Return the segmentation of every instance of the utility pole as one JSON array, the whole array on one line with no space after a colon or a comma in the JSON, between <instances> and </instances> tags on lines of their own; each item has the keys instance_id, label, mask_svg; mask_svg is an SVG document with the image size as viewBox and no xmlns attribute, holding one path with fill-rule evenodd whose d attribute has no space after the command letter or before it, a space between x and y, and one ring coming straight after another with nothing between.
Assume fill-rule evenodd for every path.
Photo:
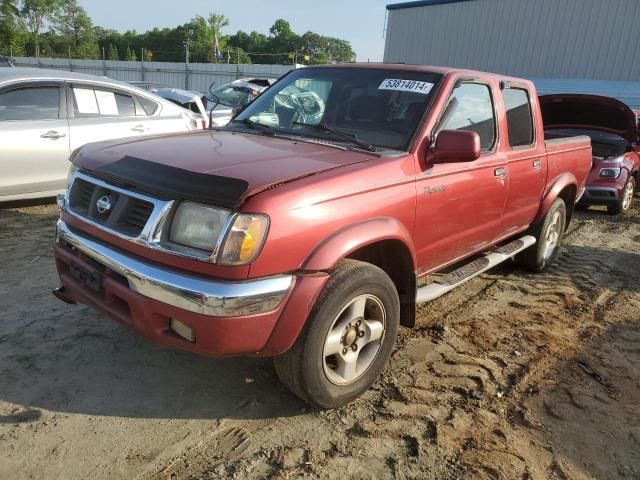
<instances>
[{"instance_id":1,"label":"utility pole","mask_svg":"<svg viewBox=\"0 0 640 480\"><path fill-rule=\"evenodd\" d=\"M141 50L141 80L144 81L145 81L145 74L144 55L144 47L142 47Z\"/></svg>"},{"instance_id":2,"label":"utility pole","mask_svg":"<svg viewBox=\"0 0 640 480\"><path fill-rule=\"evenodd\" d=\"M68 49L68 53L69 67L69 71L72 71L72 66L71 51L71 47L69 44Z\"/></svg>"},{"instance_id":3,"label":"utility pole","mask_svg":"<svg viewBox=\"0 0 640 480\"><path fill-rule=\"evenodd\" d=\"M185 90L189 90L189 62L190 48L193 43L192 37L192 33L189 29L186 34L185 39L183 43L185 48Z\"/></svg>"}]
</instances>

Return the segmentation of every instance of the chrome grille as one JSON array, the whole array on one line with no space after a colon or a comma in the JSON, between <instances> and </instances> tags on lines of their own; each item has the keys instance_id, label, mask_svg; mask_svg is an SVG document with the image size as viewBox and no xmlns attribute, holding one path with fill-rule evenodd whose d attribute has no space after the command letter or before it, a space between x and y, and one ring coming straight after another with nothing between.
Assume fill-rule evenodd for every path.
<instances>
[{"instance_id":1,"label":"chrome grille","mask_svg":"<svg viewBox=\"0 0 640 480\"><path fill-rule=\"evenodd\" d=\"M146 224L153 210L153 205L138 199L131 199L127 209L125 212L123 221L125 225L131 228L142 230Z\"/></svg>"},{"instance_id":2,"label":"chrome grille","mask_svg":"<svg viewBox=\"0 0 640 480\"><path fill-rule=\"evenodd\" d=\"M76 178L69 192L69 206L74 213L93 222L130 237L137 237L141 235L154 210L154 204L137 197L130 195L119 189L112 188L104 183L95 183L85 178Z\"/></svg>"},{"instance_id":3,"label":"chrome grille","mask_svg":"<svg viewBox=\"0 0 640 480\"><path fill-rule=\"evenodd\" d=\"M199 261L212 263L216 260L212 255L166 242L166 226L174 201L158 199L142 193L118 187L80 171L76 170L73 174L64 197L63 210L88 224L117 236L152 249ZM104 210L103 197L107 197L110 209ZM98 202L103 212L99 213Z\"/></svg>"}]
</instances>

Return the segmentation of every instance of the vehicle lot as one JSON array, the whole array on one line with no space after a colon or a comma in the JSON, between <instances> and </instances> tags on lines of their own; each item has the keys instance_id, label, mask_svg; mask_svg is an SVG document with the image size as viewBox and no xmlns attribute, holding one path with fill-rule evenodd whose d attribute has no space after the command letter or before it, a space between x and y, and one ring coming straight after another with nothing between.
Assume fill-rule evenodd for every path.
<instances>
[{"instance_id":1,"label":"vehicle lot","mask_svg":"<svg viewBox=\"0 0 640 480\"><path fill-rule=\"evenodd\" d=\"M612 217L597 211L580 211L572 224L559 261L546 274L530 275L508 264L419 309L419 327L412 332L403 328L390 364L376 386L353 404L335 411L318 412L309 409L278 383L269 360L241 359L213 360L157 347L85 307L64 305L49 293L58 285L51 252L56 209L55 205L0 209L0 478L295 478L304 474L326 478L602 478L640 478L640 209L636 206L629 215Z\"/></svg>"}]
</instances>

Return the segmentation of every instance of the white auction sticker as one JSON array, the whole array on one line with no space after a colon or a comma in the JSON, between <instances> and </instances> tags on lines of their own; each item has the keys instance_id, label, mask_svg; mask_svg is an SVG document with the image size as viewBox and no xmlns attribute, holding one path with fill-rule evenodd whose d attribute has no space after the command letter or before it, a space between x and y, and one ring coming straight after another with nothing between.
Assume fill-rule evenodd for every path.
<instances>
[{"instance_id":1,"label":"white auction sticker","mask_svg":"<svg viewBox=\"0 0 640 480\"><path fill-rule=\"evenodd\" d=\"M379 90L383 90L406 91L427 94L430 92L434 85L433 83L413 80L393 79L386 79L379 85Z\"/></svg>"}]
</instances>

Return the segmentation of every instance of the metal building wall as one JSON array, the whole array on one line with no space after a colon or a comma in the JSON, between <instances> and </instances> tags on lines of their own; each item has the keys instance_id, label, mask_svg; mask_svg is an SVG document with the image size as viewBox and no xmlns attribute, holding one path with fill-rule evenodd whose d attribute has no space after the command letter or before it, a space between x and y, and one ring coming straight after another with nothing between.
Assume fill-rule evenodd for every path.
<instances>
[{"instance_id":1,"label":"metal building wall","mask_svg":"<svg viewBox=\"0 0 640 480\"><path fill-rule=\"evenodd\" d=\"M390 4L384 61L450 66L477 69L525 77L612 80L629 82L640 80L640 30L637 25L640 14L640 0L470 0L466 1L447 0L440 2L417 2L417 4L435 4L396 9Z\"/></svg>"}]
</instances>

